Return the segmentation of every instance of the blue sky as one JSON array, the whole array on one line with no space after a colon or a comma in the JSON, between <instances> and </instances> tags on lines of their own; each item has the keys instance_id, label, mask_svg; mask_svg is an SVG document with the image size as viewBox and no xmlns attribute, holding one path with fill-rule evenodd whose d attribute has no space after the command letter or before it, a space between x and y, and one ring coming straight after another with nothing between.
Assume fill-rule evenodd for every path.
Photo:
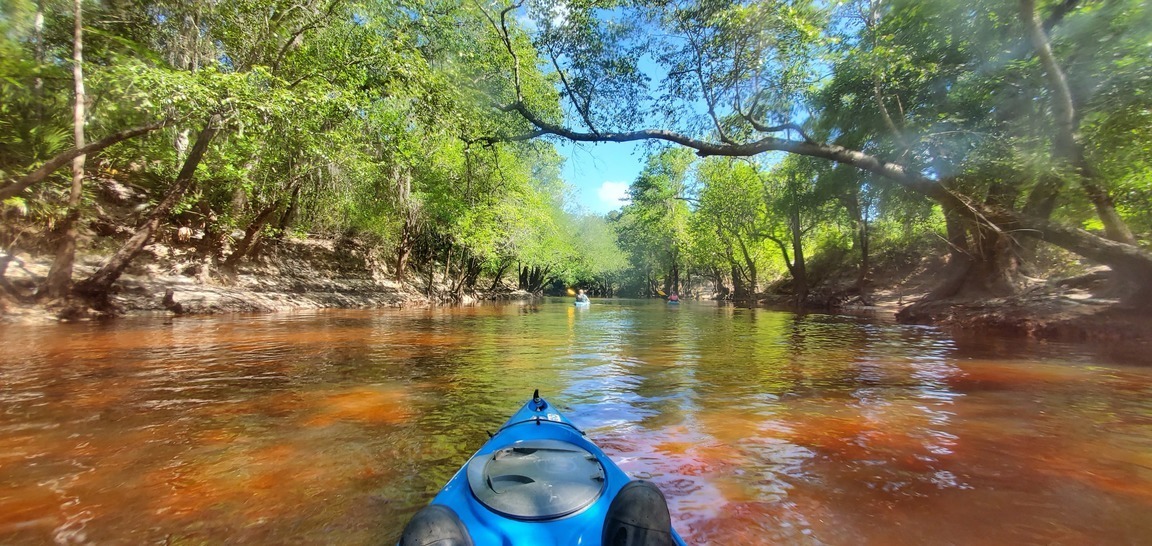
<instances>
[{"instance_id":1,"label":"blue sky","mask_svg":"<svg viewBox=\"0 0 1152 546\"><path fill-rule=\"evenodd\" d=\"M552 140L559 152L566 158L561 177L576 191L577 206L587 212L601 215L624 206L628 187L638 176L644 166L646 153L658 144L653 142L601 143L575 143L562 138ZM661 82L668 72L646 53L638 59L637 68L653 82ZM527 8L521 8L517 13L517 20L528 32L537 32L538 25L527 15ZM554 5L550 14L553 24L563 24L568 14L567 8L563 2ZM601 17L609 20L621 14L617 9L596 11ZM660 120L650 116L645 125L657 127L661 126ZM695 106L699 112L707 112L702 101L696 101ZM577 125L572 128L579 131L587 131L587 127ZM571 111L571 104L563 100L565 107ZM577 119L569 111L569 121ZM544 66L544 72L550 71L551 67Z\"/></svg>"},{"instance_id":2,"label":"blue sky","mask_svg":"<svg viewBox=\"0 0 1152 546\"><path fill-rule=\"evenodd\" d=\"M623 207L626 203L626 192L629 186L638 176L644 165L644 154L649 145L643 142L613 143L575 143L562 138L552 140L559 153L566 158L562 171L562 178L575 190L577 207L587 212L601 215ZM521 8L517 13L517 20L528 32L537 32L538 26L527 14L527 8ZM550 14L554 24L562 24L569 12L563 3L557 3ZM662 72L648 57L640 61L640 68L651 77ZM586 130L583 126L576 130ZM552 69L544 67L545 72Z\"/></svg>"},{"instance_id":3,"label":"blue sky","mask_svg":"<svg viewBox=\"0 0 1152 546\"><path fill-rule=\"evenodd\" d=\"M645 147L643 143L576 143L563 140L556 142L557 150L567 158L562 170L563 179L575 189L578 205L590 213L603 214L622 207L625 203L620 200L626 197L627 188L637 177L643 167Z\"/></svg>"}]
</instances>

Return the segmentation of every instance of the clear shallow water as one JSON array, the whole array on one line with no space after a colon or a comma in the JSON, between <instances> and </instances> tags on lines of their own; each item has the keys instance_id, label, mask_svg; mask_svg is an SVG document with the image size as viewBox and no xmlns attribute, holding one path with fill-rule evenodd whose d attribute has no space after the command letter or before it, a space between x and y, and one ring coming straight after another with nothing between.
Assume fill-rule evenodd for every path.
<instances>
[{"instance_id":1,"label":"clear shallow water","mask_svg":"<svg viewBox=\"0 0 1152 546\"><path fill-rule=\"evenodd\" d=\"M692 544L1135 544L1152 542L1152 353L1147 347L1090 346L976 337L955 338L937 330L863 318L741 309L691 301L674 308L658 302L598 300L586 311L556 299L554 303L409 310L341 311L256 316L131 319L104 324L45 326L0 325L0 544L384 544L394 541L403 525L537 387L632 475L655 481L668 495L677 528Z\"/></svg>"}]
</instances>

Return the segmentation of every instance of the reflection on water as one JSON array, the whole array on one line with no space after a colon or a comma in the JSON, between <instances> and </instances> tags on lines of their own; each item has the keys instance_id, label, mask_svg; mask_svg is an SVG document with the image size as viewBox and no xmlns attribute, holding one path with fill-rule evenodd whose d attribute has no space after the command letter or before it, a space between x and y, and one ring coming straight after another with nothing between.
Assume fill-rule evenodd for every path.
<instances>
[{"instance_id":1,"label":"reflection on water","mask_svg":"<svg viewBox=\"0 0 1152 546\"><path fill-rule=\"evenodd\" d=\"M1148 351L951 337L939 331L860 318L797 314L694 303L674 307L643 301L598 301L588 310L562 302L422 310L344 311L51 326L0 325L0 544L386 543L536 387L549 396L631 475L653 480L667 493L680 534L697 544L869 544L1152 543L1152 372Z\"/></svg>"}]
</instances>

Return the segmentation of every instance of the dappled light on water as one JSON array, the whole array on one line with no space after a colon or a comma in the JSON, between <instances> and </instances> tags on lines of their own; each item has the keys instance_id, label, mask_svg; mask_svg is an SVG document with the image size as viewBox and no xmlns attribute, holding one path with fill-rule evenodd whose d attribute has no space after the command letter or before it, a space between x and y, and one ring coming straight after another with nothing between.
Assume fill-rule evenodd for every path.
<instances>
[{"instance_id":1,"label":"dappled light on water","mask_svg":"<svg viewBox=\"0 0 1152 546\"><path fill-rule=\"evenodd\" d=\"M651 302L600 300L582 311L561 301L445 309L356 311L40 326L5 326L0 333L0 544L242 543L351 544L386 543L536 387L633 476L658 483L669 499L675 526L693 544L1147 543L1152 536L1152 367L1109 348L951 337L939 331L859 318L793 314L687 302L675 310Z\"/></svg>"}]
</instances>

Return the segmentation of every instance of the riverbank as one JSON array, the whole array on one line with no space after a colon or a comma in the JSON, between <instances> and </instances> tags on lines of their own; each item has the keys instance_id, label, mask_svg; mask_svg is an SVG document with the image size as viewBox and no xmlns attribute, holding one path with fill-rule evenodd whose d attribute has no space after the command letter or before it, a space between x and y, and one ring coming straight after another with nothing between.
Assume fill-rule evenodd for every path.
<instances>
[{"instance_id":1,"label":"riverbank","mask_svg":"<svg viewBox=\"0 0 1152 546\"><path fill-rule=\"evenodd\" d=\"M329 308L372 308L464 304L487 300L532 298L531 294L502 285L493 290L454 294L439 275L430 292L425 274L397 283L394 272L373 247L350 238L341 240L314 237L274 240L228 275L200 252L196 244L171 241L151 243L116 284L109 309L99 310L37 299L34 292L47 275L53 257L48 252L0 254L0 262L8 263L0 277L0 320L10 322L50 322L60 320L88 320L135 314L185 315L235 313L260 313ZM1120 301L1098 295L1105 291L1101 282L1083 284L1037 280L1019 296L963 301L924 301L942 273L943 260L927 257L914 260L907 258L879 263L866 293L844 297L850 278L829 279L806 307L831 312L865 313L910 324L931 325L949 329L1069 341L1152 341L1152 316L1123 308ZM94 251L100 244L89 244L78 257L74 278L84 278L99 267L106 256ZM792 302L789 295L763 294L760 305L785 306Z\"/></svg>"},{"instance_id":2,"label":"riverbank","mask_svg":"<svg viewBox=\"0 0 1152 546\"><path fill-rule=\"evenodd\" d=\"M490 299L518 299L532 297L526 292L509 289L451 295L446 284L437 281L429 292L426 278L402 284L370 248L356 241L312 238L277 240L252 260L239 266L232 275L215 268L211 259L204 258L193 245L150 244L118 282L111 297L112 310L66 308L62 302L38 301L33 294L48 273L53 256L23 252L8 256L0 252L0 259L8 263L3 279L5 291L0 291L0 320L25 322L96 319L129 314L208 314L282 311L330 308L369 308L423 306L445 303L470 303ZM98 269L104 256L88 253L78 255L74 277L83 278Z\"/></svg>"},{"instance_id":3,"label":"riverbank","mask_svg":"<svg viewBox=\"0 0 1152 546\"><path fill-rule=\"evenodd\" d=\"M943 261L926 260L927 264L904 276L894 276L892 282L873 291L867 299L870 305L864 306L849 304L849 308L870 310L878 314L892 316L900 323L936 326L954 331L983 332L1048 340L1071 341L1135 341L1152 343L1152 315L1125 306L1121 299L1110 297L1106 268L1073 277L1062 277L1057 273L1046 279L1034 279L1017 295L1001 297L946 299L931 302L926 298L943 274Z\"/></svg>"}]
</instances>

